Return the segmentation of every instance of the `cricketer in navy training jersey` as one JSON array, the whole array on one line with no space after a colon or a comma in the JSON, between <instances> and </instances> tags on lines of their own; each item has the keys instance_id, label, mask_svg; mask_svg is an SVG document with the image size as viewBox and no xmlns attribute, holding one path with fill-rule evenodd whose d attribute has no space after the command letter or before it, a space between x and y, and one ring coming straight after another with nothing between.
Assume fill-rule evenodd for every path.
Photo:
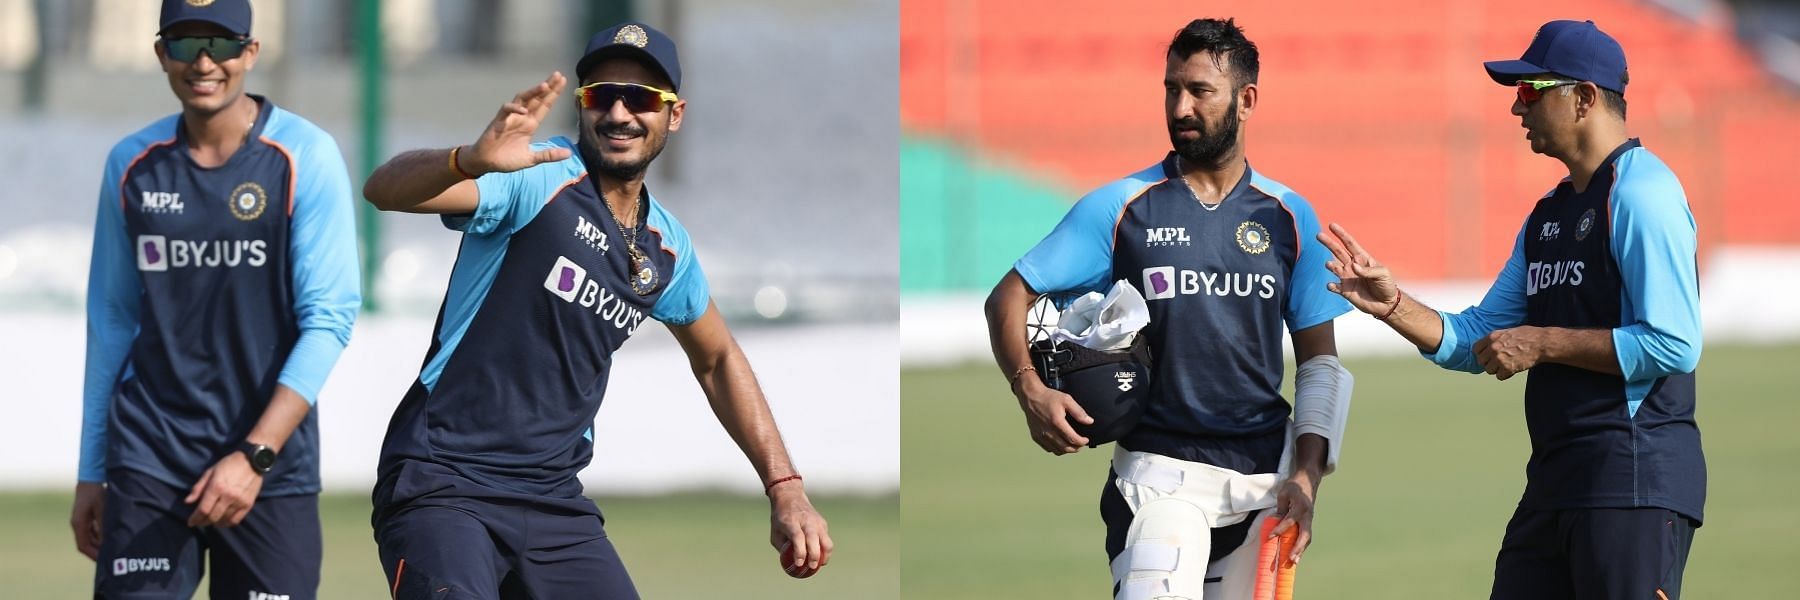
<instances>
[{"instance_id":1,"label":"cricketer in navy training jersey","mask_svg":"<svg viewBox=\"0 0 1800 600\"><path fill-rule=\"evenodd\" d=\"M1293 338L1300 370L1296 385L1310 398L1316 389L1309 373L1337 369L1331 321L1350 307L1325 288L1334 278L1322 268L1329 253L1314 238L1320 227L1311 204L1292 190L1252 169L1245 157L1241 124L1256 108L1257 50L1233 22L1202 18L1178 32L1169 49L1165 104L1173 151L1155 164L1085 195L1041 242L1020 258L988 299L988 316L997 362L1012 382L1034 439L1044 450L1059 454L1078 451L1087 441L1069 428L1065 418L1088 419L1075 402L1027 372L1025 310L1040 293L1061 299L1107 289L1118 280L1136 286L1149 305L1150 321L1145 330L1154 360L1148 406L1135 428L1120 440L1100 503L1107 530L1105 545L1119 598L1148 598L1151 589L1188 597L1212 597L1234 598L1248 593L1250 562L1226 558L1238 556L1263 507L1283 518L1280 528L1300 527L1300 539L1286 558L1296 560L1310 539L1313 494L1326 471L1327 440L1338 434L1290 427L1293 406L1282 396L1284 328ZM1151 496L1197 494L1213 477L1280 489L1254 510L1196 502L1203 512L1174 512L1143 502ZM1184 531L1189 527L1210 528L1210 545L1181 544L1180 553L1199 551L1206 560L1157 565L1151 554L1174 556L1154 547L1159 541L1151 530ZM1154 492L1138 493L1140 462L1146 471L1185 472Z\"/></svg>"},{"instance_id":2,"label":"cricketer in navy training jersey","mask_svg":"<svg viewBox=\"0 0 1800 600\"><path fill-rule=\"evenodd\" d=\"M183 111L157 121L121 141L108 155L99 195L88 295L88 340L78 492L72 521L79 549L97 560L96 597L191 597L206 569L202 562L209 552L212 597L312 598L318 586L321 544L317 511L319 440L314 402L351 333L360 299L349 180L339 149L326 131L242 88L261 45L250 37L248 2L222 0L202 8L166 1L156 51Z\"/></svg>"},{"instance_id":3,"label":"cricketer in navy training jersey","mask_svg":"<svg viewBox=\"0 0 1800 600\"><path fill-rule=\"evenodd\" d=\"M1497 556L1492 598L1679 598L1682 573L1705 500L1706 469L1695 417L1695 372L1701 353L1695 225L1680 183L1667 165L1625 132L1625 58L1620 45L1590 22L1554 21L1543 25L1520 60L1487 62L1488 73L1496 82L1516 87L1511 113L1520 118L1533 151L1561 160L1571 173L1541 198L1523 224L1496 281L1478 305L1458 313L1436 312L1400 290L1392 274L1339 225L1323 238L1336 256L1329 267L1344 280L1338 290L1360 310L1379 316L1440 367L1507 378L1529 369L1523 407L1532 449L1526 468L1527 483Z\"/></svg>"},{"instance_id":4,"label":"cricketer in navy training jersey","mask_svg":"<svg viewBox=\"0 0 1800 600\"><path fill-rule=\"evenodd\" d=\"M649 318L665 323L681 344L720 421L750 459L772 500L771 544L794 553L788 574L808 577L827 563L832 546L825 522L810 505L746 359L710 300L708 284L685 229L644 186L644 171L681 124L685 106L674 42L648 25L627 22L596 34L578 63L581 139L530 140L567 84L560 72L513 98L471 146L408 152L383 165L365 186L365 196L382 209L435 214L464 236L432 342L419 376L395 412L382 448L372 519L383 565L396 598L425 598L449 588L479 598L566 597L633 598L637 591L606 534L599 510L586 496L576 474L593 459L593 423L614 370L613 355Z\"/></svg>"}]
</instances>

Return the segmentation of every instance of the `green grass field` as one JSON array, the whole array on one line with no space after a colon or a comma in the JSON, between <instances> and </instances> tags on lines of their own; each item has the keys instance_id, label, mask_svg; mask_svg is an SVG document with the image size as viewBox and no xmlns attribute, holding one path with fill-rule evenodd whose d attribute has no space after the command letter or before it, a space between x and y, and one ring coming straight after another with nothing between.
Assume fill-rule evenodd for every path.
<instances>
[{"instance_id":1,"label":"green grass field","mask_svg":"<svg viewBox=\"0 0 1800 600\"><path fill-rule=\"evenodd\" d=\"M1314 543L1302 562L1296 586L1299 597L1341 599L1486 598L1501 534L1523 488L1523 470L1528 451L1522 408L1523 377L1506 382L1441 370L1418 358L1349 361L1357 380L1355 404L1339 471L1321 484ZM902 505L904 593L908 598L1105 598L1111 589L1097 505L1111 446L1062 457L1047 455L1029 441L1019 408L992 364L950 369L903 372ZM1792 598L1800 585L1800 530L1800 437L1792 429L1800 419L1794 364L1800 364L1800 347L1708 347L1701 368L1699 415L1710 475L1707 520L1696 536L1683 591L1686 598Z\"/></svg>"},{"instance_id":2,"label":"green grass field","mask_svg":"<svg viewBox=\"0 0 1800 600\"><path fill-rule=\"evenodd\" d=\"M763 498L714 495L680 495L659 497L603 498L597 501L607 516L608 530L642 594L648 598L729 598L794 600L812 598L899 598L898 499L892 496L877 498L815 498L816 506L829 521L836 548L830 566L812 579L793 580L781 572L775 552L768 544L768 506ZM71 495L47 494L0 494L0 591L0 597L22 599L77 598L90 596L94 564L76 552L66 523ZM321 508L325 544L321 599L379 599L388 597L371 534L367 496L343 494L322 497Z\"/></svg>"}]
</instances>

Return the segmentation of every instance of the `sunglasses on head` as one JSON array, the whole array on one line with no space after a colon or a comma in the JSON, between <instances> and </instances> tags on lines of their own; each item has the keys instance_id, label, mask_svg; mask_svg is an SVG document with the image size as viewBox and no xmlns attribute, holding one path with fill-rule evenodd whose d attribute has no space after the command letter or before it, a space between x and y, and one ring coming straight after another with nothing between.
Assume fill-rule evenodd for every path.
<instances>
[{"instance_id":1,"label":"sunglasses on head","mask_svg":"<svg viewBox=\"0 0 1800 600\"><path fill-rule=\"evenodd\" d=\"M635 113L644 113L659 112L665 103L673 104L680 99L674 92L640 84L617 82L595 82L575 89L583 109L608 110L616 101L623 101L628 110Z\"/></svg>"},{"instance_id":2,"label":"sunglasses on head","mask_svg":"<svg viewBox=\"0 0 1800 600\"><path fill-rule=\"evenodd\" d=\"M1522 79L1516 81L1517 98L1525 105L1533 104L1542 98L1545 90L1564 85L1572 85L1582 83L1576 80L1534 80Z\"/></svg>"},{"instance_id":3,"label":"sunglasses on head","mask_svg":"<svg viewBox=\"0 0 1800 600\"><path fill-rule=\"evenodd\" d=\"M201 52L205 52L215 63L235 59L242 55L251 41L246 38L215 36L185 37L163 38L162 43L168 57L176 61L190 64L197 61Z\"/></svg>"}]
</instances>

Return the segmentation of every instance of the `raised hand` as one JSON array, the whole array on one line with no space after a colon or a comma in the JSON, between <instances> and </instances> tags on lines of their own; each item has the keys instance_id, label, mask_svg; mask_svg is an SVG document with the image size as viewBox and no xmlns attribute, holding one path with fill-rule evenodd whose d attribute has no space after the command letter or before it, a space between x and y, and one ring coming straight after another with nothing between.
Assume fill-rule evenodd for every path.
<instances>
[{"instance_id":1,"label":"raised hand","mask_svg":"<svg viewBox=\"0 0 1800 600\"><path fill-rule=\"evenodd\" d=\"M546 80L519 93L509 102L502 106L474 144L458 155L458 161L464 170L476 175L492 172L509 172L521 170L538 164L566 159L570 155L568 149L556 148L534 151L530 147L534 135L567 85L566 78L559 72L553 72Z\"/></svg>"},{"instance_id":2,"label":"raised hand","mask_svg":"<svg viewBox=\"0 0 1800 600\"><path fill-rule=\"evenodd\" d=\"M1388 268L1377 261L1340 225L1332 223L1326 232L1321 232L1317 238L1334 254L1334 260L1327 262L1326 267L1341 280L1327 285L1328 289L1342 296L1357 309L1367 314L1378 315L1385 314L1399 297L1400 291Z\"/></svg>"}]
</instances>

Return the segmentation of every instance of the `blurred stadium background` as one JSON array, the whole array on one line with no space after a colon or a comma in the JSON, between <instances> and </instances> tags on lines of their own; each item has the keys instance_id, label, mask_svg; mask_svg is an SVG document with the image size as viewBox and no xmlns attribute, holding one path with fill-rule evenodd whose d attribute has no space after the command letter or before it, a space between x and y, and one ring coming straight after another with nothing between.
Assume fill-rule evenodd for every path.
<instances>
[{"instance_id":1,"label":"blurred stadium background","mask_svg":"<svg viewBox=\"0 0 1800 600\"><path fill-rule=\"evenodd\" d=\"M467 143L510 96L559 69L569 75L589 33L629 17L653 22L680 42L689 120L650 172L650 185L692 232L719 303L756 367L796 463L832 525L840 550L830 570L812 581L789 583L775 568L759 481L711 415L676 343L660 328L646 328L616 361L618 371L596 427L596 460L582 477L609 517L609 528L649 597L895 597L898 592L898 310L896 1L828 0L597 2L574 0L253 0L263 54L247 86L334 134L357 186L372 166L405 149ZM85 287L98 179L106 151L120 138L179 108L151 53L159 3L152 0L0 0L0 199L0 379L10 386L0 400L0 515L0 595L18 598L80 597L92 565L74 552L65 523L77 452ZM322 598L380 598L381 579L367 525L367 491L388 416L418 370L459 240L432 218L377 214L359 211L368 302L350 344L321 396L328 559ZM574 135L573 102L566 97L542 135Z\"/></svg>"},{"instance_id":2,"label":"blurred stadium background","mask_svg":"<svg viewBox=\"0 0 1800 600\"><path fill-rule=\"evenodd\" d=\"M1509 108L1513 93L1485 77L1480 61L1519 56L1538 25L1555 18L1592 19L1623 44L1631 66L1629 129L1680 175L1699 226L1705 354L1700 414L1713 476L1707 523L1699 534L1688 576L1688 597L1786 597L1800 581L1792 492L1800 491L1800 474L1778 460L1800 449L1769 420L1792 414L1794 376L1780 366L1800 357L1800 308L1784 299L1800 291L1800 198L1793 182L1800 144L1800 6L1788 1L1709 0L1145 2L905 0L900 9L903 435L903 529L912 541L903 550L906 595L939 598L1103 596L1108 582L1096 503L1108 449L1057 459L1032 447L1004 381L991 364L980 301L1020 254L1043 237L1081 194L1160 159L1169 149L1159 96L1165 49L1175 30L1195 17L1234 17L1261 50L1260 107L1246 126L1252 165L1309 198L1323 220L1343 223L1395 270L1411 292L1437 307L1453 310L1475 303L1490 284L1532 204L1565 173L1559 162L1530 154ZM1439 371L1372 319L1351 315L1337 321L1339 344L1360 385L1344 468L1323 485L1318 540L1299 576L1303 596L1315 598L1437 598L1485 596L1501 531L1518 497L1527 447L1519 401L1523 385Z\"/></svg>"}]
</instances>

